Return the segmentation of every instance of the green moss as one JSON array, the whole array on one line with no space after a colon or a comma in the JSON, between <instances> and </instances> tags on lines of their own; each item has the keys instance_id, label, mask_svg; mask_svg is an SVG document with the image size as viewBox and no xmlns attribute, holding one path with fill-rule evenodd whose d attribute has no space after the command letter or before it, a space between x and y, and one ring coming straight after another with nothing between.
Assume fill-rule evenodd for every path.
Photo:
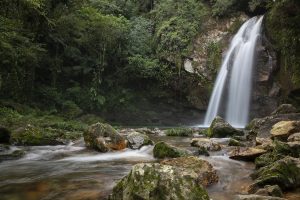
<instances>
[{"instance_id":1,"label":"green moss","mask_svg":"<svg viewBox=\"0 0 300 200\"><path fill-rule=\"evenodd\" d=\"M193 130L190 128L173 128L171 129L167 129L165 132L166 135L169 136L178 136L183 137L192 136L193 134Z\"/></svg>"},{"instance_id":2,"label":"green moss","mask_svg":"<svg viewBox=\"0 0 300 200\"><path fill-rule=\"evenodd\" d=\"M153 153L154 157L157 158L174 158L184 156L189 154L185 151L181 149L179 149L168 144L164 142L159 142L154 146Z\"/></svg>"}]
</instances>

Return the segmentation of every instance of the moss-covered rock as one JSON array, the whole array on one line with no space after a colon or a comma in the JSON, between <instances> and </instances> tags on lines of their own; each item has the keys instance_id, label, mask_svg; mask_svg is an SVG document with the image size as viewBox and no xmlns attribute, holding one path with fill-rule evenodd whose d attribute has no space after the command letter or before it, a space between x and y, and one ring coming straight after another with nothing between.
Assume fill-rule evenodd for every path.
<instances>
[{"instance_id":1,"label":"moss-covered rock","mask_svg":"<svg viewBox=\"0 0 300 200\"><path fill-rule=\"evenodd\" d=\"M161 158L159 159L166 158L173 158L185 156L191 155L191 153L189 151L175 147L164 142L159 142L157 143L156 143L153 150L153 154L155 158Z\"/></svg>"},{"instance_id":2,"label":"moss-covered rock","mask_svg":"<svg viewBox=\"0 0 300 200\"><path fill-rule=\"evenodd\" d=\"M192 136L193 134L193 130L190 128L171 128L173 129L169 129L165 130L165 134L168 136L176 136L185 137Z\"/></svg>"},{"instance_id":3,"label":"moss-covered rock","mask_svg":"<svg viewBox=\"0 0 300 200\"><path fill-rule=\"evenodd\" d=\"M123 178L113 189L113 191L108 200L160 200L158 199L165 200L183 200L187 199L200 200L209 200L209 196L205 190L196 180L198 176L195 172L174 166L158 164L159 163L142 163L134 166L128 175Z\"/></svg>"},{"instance_id":4,"label":"moss-covered rock","mask_svg":"<svg viewBox=\"0 0 300 200\"><path fill-rule=\"evenodd\" d=\"M149 137L146 135L141 133L135 132L131 132L133 133L130 133L127 137L128 144L131 149L138 149L142 147L142 146L151 145L153 144L153 140L152 142Z\"/></svg>"},{"instance_id":5,"label":"moss-covered rock","mask_svg":"<svg viewBox=\"0 0 300 200\"><path fill-rule=\"evenodd\" d=\"M254 177L255 181L249 188L250 191L256 190L258 188L263 187L266 185L277 185L283 190L293 189L299 187L300 185L300 158L286 157L273 163L260 169L251 175L253 179Z\"/></svg>"},{"instance_id":6,"label":"moss-covered rock","mask_svg":"<svg viewBox=\"0 0 300 200\"><path fill-rule=\"evenodd\" d=\"M97 123L92 125L84 132L84 140L87 147L97 150L101 152L106 152L110 150L121 150L127 147L125 140L111 125L102 123Z\"/></svg>"},{"instance_id":7,"label":"moss-covered rock","mask_svg":"<svg viewBox=\"0 0 300 200\"><path fill-rule=\"evenodd\" d=\"M236 135L243 135L243 132L234 128L227 122L223 119L221 117L217 116L213 121L210 126L208 130L207 131L207 135L210 137L215 137L219 138L226 137L230 137Z\"/></svg>"},{"instance_id":8,"label":"moss-covered rock","mask_svg":"<svg viewBox=\"0 0 300 200\"><path fill-rule=\"evenodd\" d=\"M30 145L34 146L47 145L56 145L63 144L63 142L60 136L61 136L59 132L49 130L34 126L30 124L29 124L24 127L21 127L12 132L10 140L10 143L17 145Z\"/></svg>"}]
</instances>

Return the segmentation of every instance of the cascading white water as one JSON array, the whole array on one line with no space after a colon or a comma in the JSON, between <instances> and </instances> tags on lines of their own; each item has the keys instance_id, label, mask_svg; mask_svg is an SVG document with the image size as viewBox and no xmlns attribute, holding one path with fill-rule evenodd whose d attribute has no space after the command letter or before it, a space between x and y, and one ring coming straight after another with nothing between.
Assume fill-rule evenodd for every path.
<instances>
[{"instance_id":1,"label":"cascading white water","mask_svg":"<svg viewBox=\"0 0 300 200\"><path fill-rule=\"evenodd\" d=\"M219 113L221 105L225 103L222 97L226 88L227 78L230 78L229 83L229 90L225 118L229 123L236 127L244 127L248 121L248 118L252 83L252 71L255 58L255 49L259 36L260 38L261 26L263 17L258 18L254 17L244 23L232 40L228 51L223 62L215 83L204 122L204 126L209 126L212 121Z\"/></svg>"}]
</instances>

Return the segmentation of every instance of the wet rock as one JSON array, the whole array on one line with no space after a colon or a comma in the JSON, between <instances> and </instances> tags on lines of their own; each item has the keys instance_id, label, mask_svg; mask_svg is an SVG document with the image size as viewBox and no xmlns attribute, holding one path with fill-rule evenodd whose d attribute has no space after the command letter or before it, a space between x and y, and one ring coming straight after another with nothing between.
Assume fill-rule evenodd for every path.
<instances>
[{"instance_id":1,"label":"wet rock","mask_svg":"<svg viewBox=\"0 0 300 200\"><path fill-rule=\"evenodd\" d=\"M300 131L299 133L295 133L289 136L287 140L289 142L291 142L300 141Z\"/></svg>"},{"instance_id":2,"label":"wet rock","mask_svg":"<svg viewBox=\"0 0 300 200\"><path fill-rule=\"evenodd\" d=\"M253 194L254 195L238 195L233 199L236 200L286 200L286 199L278 197L266 196L257 195Z\"/></svg>"},{"instance_id":3,"label":"wet rock","mask_svg":"<svg viewBox=\"0 0 300 200\"><path fill-rule=\"evenodd\" d=\"M5 144L0 144L0 153L6 151L10 149L9 145Z\"/></svg>"},{"instance_id":4,"label":"wet rock","mask_svg":"<svg viewBox=\"0 0 300 200\"><path fill-rule=\"evenodd\" d=\"M263 149L269 151L273 150L275 146L275 145L271 139L269 138L262 138L256 137L255 142L256 147L255 148Z\"/></svg>"},{"instance_id":5,"label":"wet rock","mask_svg":"<svg viewBox=\"0 0 300 200\"><path fill-rule=\"evenodd\" d=\"M281 121L272 126L271 133L272 138L274 138L282 140L287 140L287 139L290 135L299 131L300 131L300 121Z\"/></svg>"},{"instance_id":6,"label":"wet rock","mask_svg":"<svg viewBox=\"0 0 300 200\"><path fill-rule=\"evenodd\" d=\"M4 127L3 128L0 124L0 143L8 144L10 140L10 138L11 132L7 129Z\"/></svg>"},{"instance_id":7,"label":"wet rock","mask_svg":"<svg viewBox=\"0 0 300 200\"><path fill-rule=\"evenodd\" d=\"M254 193L257 195L269 196L278 197L283 197L283 195L282 191L278 185L268 185L264 186L264 188L259 189Z\"/></svg>"},{"instance_id":8,"label":"wet rock","mask_svg":"<svg viewBox=\"0 0 300 200\"><path fill-rule=\"evenodd\" d=\"M297 108L296 108L291 104L283 104L279 106L276 110L272 112L272 115L283 114L296 113L298 112Z\"/></svg>"},{"instance_id":9,"label":"wet rock","mask_svg":"<svg viewBox=\"0 0 300 200\"><path fill-rule=\"evenodd\" d=\"M21 150L14 150L13 152L9 153L0 154L0 162L7 160L13 160L22 158L25 154L25 151Z\"/></svg>"},{"instance_id":10,"label":"wet rock","mask_svg":"<svg viewBox=\"0 0 300 200\"><path fill-rule=\"evenodd\" d=\"M221 145L217 143L212 141L211 139L205 138L193 138L191 142L191 146L197 147L203 149L205 149L207 151L217 151L221 150Z\"/></svg>"},{"instance_id":11,"label":"wet rock","mask_svg":"<svg viewBox=\"0 0 300 200\"><path fill-rule=\"evenodd\" d=\"M256 158L263 154L264 154L268 151L262 149L252 148L238 148L240 147L236 148L229 153L229 158L237 160L250 161L254 161L255 159Z\"/></svg>"},{"instance_id":12,"label":"wet rock","mask_svg":"<svg viewBox=\"0 0 300 200\"><path fill-rule=\"evenodd\" d=\"M153 150L153 154L155 158L161 158L159 159L166 158L173 158L185 156L191 155L192 153L186 150L175 147L164 142L159 142L157 143L156 143Z\"/></svg>"},{"instance_id":13,"label":"wet rock","mask_svg":"<svg viewBox=\"0 0 300 200\"><path fill-rule=\"evenodd\" d=\"M58 132L52 132L29 124L24 127L21 127L16 130L12 132L10 140L11 143L17 145L29 145L33 146L52 145L58 145L65 144L61 141L60 137L60 133Z\"/></svg>"},{"instance_id":14,"label":"wet rock","mask_svg":"<svg viewBox=\"0 0 300 200\"><path fill-rule=\"evenodd\" d=\"M121 150L127 147L125 140L113 127L108 124L98 123L97 123L90 126L87 131L84 132L84 140L87 147L97 150L101 152L106 152L112 150Z\"/></svg>"},{"instance_id":15,"label":"wet rock","mask_svg":"<svg viewBox=\"0 0 300 200\"><path fill-rule=\"evenodd\" d=\"M215 137L219 138L226 137L230 137L236 135L243 135L243 132L234 128L227 122L223 119L221 117L217 116L213 121L208 130L207 131L207 135L210 137Z\"/></svg>"},{"instance_id":16,"label":"wet rock","mask_svg":"<svg viewBox=\"0 0 300 200\"><path fill-rule=\"evenodd\" d=\"M131 149L139 149L143 146L150 145L154 144L153 143L147 135L141 133L135 132L131 132L133 133L130 133L127 137L128 144Z\"/></svg>"},{"instance_id":17,"label":"wet rock","mask_svg":"<svg viewBox=\"0 0 300 200\"><path fill-rule=\"evenodd\" d=\"M197 182L198 174L191 170L186 170L185 168L177 167L169 165L165 165L156 163L142 163L134 166L128 175L126 176L120 181L117 184L113 189L113 193L109 196L109 200L138 200L136 199L145 200L167 199L178 200L186 199L201 200L209 200L209 196L203 187Z\"/></svg>"},{"instance_id":18,"label":"wet rock","mask_svg":"<svg viewBox=\"0 0 300 200\"><path fill-rule=\"evenodd\" d=\"M300 113L292 113L290 114L281 114L269 116L262 118L256 118L251 121L247 126L246 129L254 132L257 133L257 136L263 138L267 138L271 136L270 133L271 130L273 126L274 125L279 122L282 121L293 121L300 120Z\"/></svg>"},{"instance_id":19,"label":"wet rock","mask_svg":"<svg viewBox=\"0 0 300 200\"><path fill-rule=\"evenodd\" d=\"M249 190L250 192L256 190L267 185L277 185L283 190L293 189L299 187L300 185L300 158L286 157L273 163L260 169L251 175L253 179L254 177L255 181L251 186L250 184Z\"/></svg>"},{"instance_id":20,"label":"wet rock","mask_svg":"<svg viewBox=\"0 0 300 200\"><path fill-rule=\"evenodd\" d=\"M236 146L245 147L246 145L239 141L235 139L231 138L229 141L228 146Z\"/></svg>"},{"instance_id":21,"label":"wet rock","mask_svg":"<svg viewBox=\"0 0 300 200\"><path fill-rule=\"evenodd\" d=\"M165 160L162 161L161 164L174 166L177 167L181 168L186 171L191 171L190 174L192 174L196 173L198 177L195 177L195 181L196 179L199 185L200 184L205 187L218 182L218 178L216 170L213 167L210 163L204 160L198 158L194 156L191 156L187 157L183 157Z\"/></svg>"}]
</instances>

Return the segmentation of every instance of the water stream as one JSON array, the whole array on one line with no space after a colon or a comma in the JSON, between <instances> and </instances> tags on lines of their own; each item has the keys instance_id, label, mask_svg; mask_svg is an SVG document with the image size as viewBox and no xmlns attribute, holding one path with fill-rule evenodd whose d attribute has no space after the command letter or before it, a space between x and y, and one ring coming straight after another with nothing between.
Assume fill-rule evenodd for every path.
<instances>
[{"instance_id":1,"label":"water stream","mask_svg":"<svg viewBox=\"0 0 300 200\"><path fill-rule=\"evenodd\" d=\"M97 200L95 199L105 199L112 189L116 182L128 173L133 165L140 162L151 162L155 161L152 155L153 146L146 146L139 150L133 150L127 149L121 152L103 153L88 150L84 147L83 140L75 144L56 146L26 147L17 147L26 150L26 154L24 158L12 161L5 161L0 164L0 188L1 200L35 200L70 199L74 200L85 199ZM215 167L218 171L220 177L220 182L216 185L208 189L212 199L221 200L230 200L235 192L240 192L240 182L249 179L249 174L254 167L250 164L231 160L220 151L218 154L203 158L209 160ZM189 143L191 138L165 137L154 137L153 141L164 140L171 144L193 150Z\"/></svg>"}]
</instances>

